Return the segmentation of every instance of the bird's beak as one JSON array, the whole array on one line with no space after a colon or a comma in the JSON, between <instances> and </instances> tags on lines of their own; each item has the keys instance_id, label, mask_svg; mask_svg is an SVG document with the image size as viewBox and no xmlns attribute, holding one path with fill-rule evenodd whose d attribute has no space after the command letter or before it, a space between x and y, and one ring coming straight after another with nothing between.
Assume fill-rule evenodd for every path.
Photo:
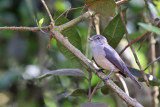
<instances>
[{"instance_id":1,"label":"bird's beak","mask_svg":"<svg viewBox=\"0 0 160 107\"><path fill-rule=\"evenodd\" d=\"M93 39L92 38L88 38L88 40L93 41Z\"/></svg>"}]
</instances>

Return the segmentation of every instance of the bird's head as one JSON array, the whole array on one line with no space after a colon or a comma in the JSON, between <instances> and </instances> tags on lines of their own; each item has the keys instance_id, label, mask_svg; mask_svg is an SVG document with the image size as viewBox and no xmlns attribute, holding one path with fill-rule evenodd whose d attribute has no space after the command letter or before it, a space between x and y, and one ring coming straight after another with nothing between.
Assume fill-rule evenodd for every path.
<instances>
[{"instance_id":1,"label":"bird's head","mask_svg":"<svg viewBox=\"0 0 160 107\"><path fill-rule=\"evenodd\" d=\"M108 42L107 41L107 40L104 36L100 35L93 35L92 37L88 38L91 42L91 45L102 45Z\"/></svg>"}]
</instances>

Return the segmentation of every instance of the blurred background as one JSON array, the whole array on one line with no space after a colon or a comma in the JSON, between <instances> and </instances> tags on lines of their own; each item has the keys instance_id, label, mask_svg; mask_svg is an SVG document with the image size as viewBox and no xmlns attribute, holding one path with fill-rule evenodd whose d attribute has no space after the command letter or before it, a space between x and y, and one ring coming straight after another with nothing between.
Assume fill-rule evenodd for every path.
<instances>
[{"instance_id":1,"label":"blurred background","mask_svg":"<svg viewBox=\"0 0 160 107\"><path fill-rule=\"evenodd\" d=\"M0 106L3 107L79 107L83 103L88 101L86 96L72 96L64 97L69 93L78 88L86 90L88 92L89 85L87 80L81 77L67 76L50 76L43 79L36 79L46 71L44 69L50 70L54 70L68 68L78 68L82 70L88 78L88 72L83 67L78 65L70 60L66 59L64 55L59 51L56 45L56 40L52 39L51 45L50 49L46 49L49 41L49 32L45 31L47 33L39 32L15 31L8 31L0 31ZM40 0L0 0L0 27L9 26L23 26L34 27L38 26L36 22L43 18L44 20L42 26L46 26L50 24L50 20L46 11ZM140 22L149 23L151 19L150 12L148 8L150 8L154 18L160 18L160 2L150 1L147 8L144 0L132 0L121 7L128 7L127 12L127 28L129 32L130 37L132 41L146 32L145 30L141 28L138 24ZM144 70L147 66L152 60L153 52L154 54L154 58L158 58L160 55L160 36L153 34L146 39L139 51L137 51L140 45L144 39L141 40L132 45L133 46ZM156 100L160 100L159 92L159 88L147 87L145 83L142 82L143 90L139 90L130 80L131 79L125 78L129 90L130 96L135 98L146 107L151 107L153 103L153 95L157 94L156 95ZM46 0L46 4L47 4L53 16L56 11L63 12L70 8L70 7L74 8L81 7L85 5L85 0ZM123 107L127 105L115 94L111 93L104 95L101 90L97 90L97 91L92 99L93 102L103 102L107 104L111 107ZM77 29L80 36L82 47L81 51L85 54L86 51L87 37L90 20L87 20L78 24ZM129 48L122 54L122 58L124 59L128 66L139 69ZM71 20L81 15L82 8L78 8L68 12L67 17L70 21ZM156 79L160 81L160 64L158 61L154 64L154 74ZM118 45L116 49L119 53L128 43L125 36ZM97 84L100 79L93 74L91 83L92 89ZM153 69L151 66L145 72L145 73L151 74ZM101 23L107 22L101 26L103 28L107 23L108 19L106 20L103 19ZM88 56L90 60L92 57L89 49ZM91 31L91 35L95 34L94 28ZM154 40L154 47L151 48L152 44L151 40Z\"/></svg>"}]
</instances>

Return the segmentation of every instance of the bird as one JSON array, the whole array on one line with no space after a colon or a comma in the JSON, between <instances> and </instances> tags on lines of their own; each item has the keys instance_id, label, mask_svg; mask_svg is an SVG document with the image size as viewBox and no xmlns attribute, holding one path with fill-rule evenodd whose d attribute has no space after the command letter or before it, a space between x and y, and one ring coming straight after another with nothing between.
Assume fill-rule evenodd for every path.
<instances>
[{"instance_id":1,"label":"bird","mask_svg":"<svg viewBox=\"0 0 160 107\"><path fill-rule=\"evenodd\" d=\"M108 44L107 40L104 36L100 35L93 35L92 37L88 38L90 40L90 44L93 57L95 61L99 66L108 71L110 71L109 75L107 76L106 80L108 80L113 71L118 71L122 74L128 76L137 84L140 89L141 87L140 83L135 79L135 78L129 70L124 62L115 50Z\"/></svg>"}]
</instances>

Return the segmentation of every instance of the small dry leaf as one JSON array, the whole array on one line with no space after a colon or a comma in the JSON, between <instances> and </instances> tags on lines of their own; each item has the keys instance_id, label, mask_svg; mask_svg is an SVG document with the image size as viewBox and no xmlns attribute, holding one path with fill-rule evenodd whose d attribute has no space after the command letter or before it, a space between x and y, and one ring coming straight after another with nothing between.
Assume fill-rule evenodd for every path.
<instances>
[{"instance_id":1,"label":"small dry leaf","mask_svg":"<svg viewBox=\"0 0 160 107\"><path fill-rule=\"evenodd\" d=\"M105 17L114 16L115 14L116 2L115 4L114 0L86 0L85 3L87 8L91 10L96 12L97 13L98 13L103 16Z\"/></svg>"}]
</instances>

